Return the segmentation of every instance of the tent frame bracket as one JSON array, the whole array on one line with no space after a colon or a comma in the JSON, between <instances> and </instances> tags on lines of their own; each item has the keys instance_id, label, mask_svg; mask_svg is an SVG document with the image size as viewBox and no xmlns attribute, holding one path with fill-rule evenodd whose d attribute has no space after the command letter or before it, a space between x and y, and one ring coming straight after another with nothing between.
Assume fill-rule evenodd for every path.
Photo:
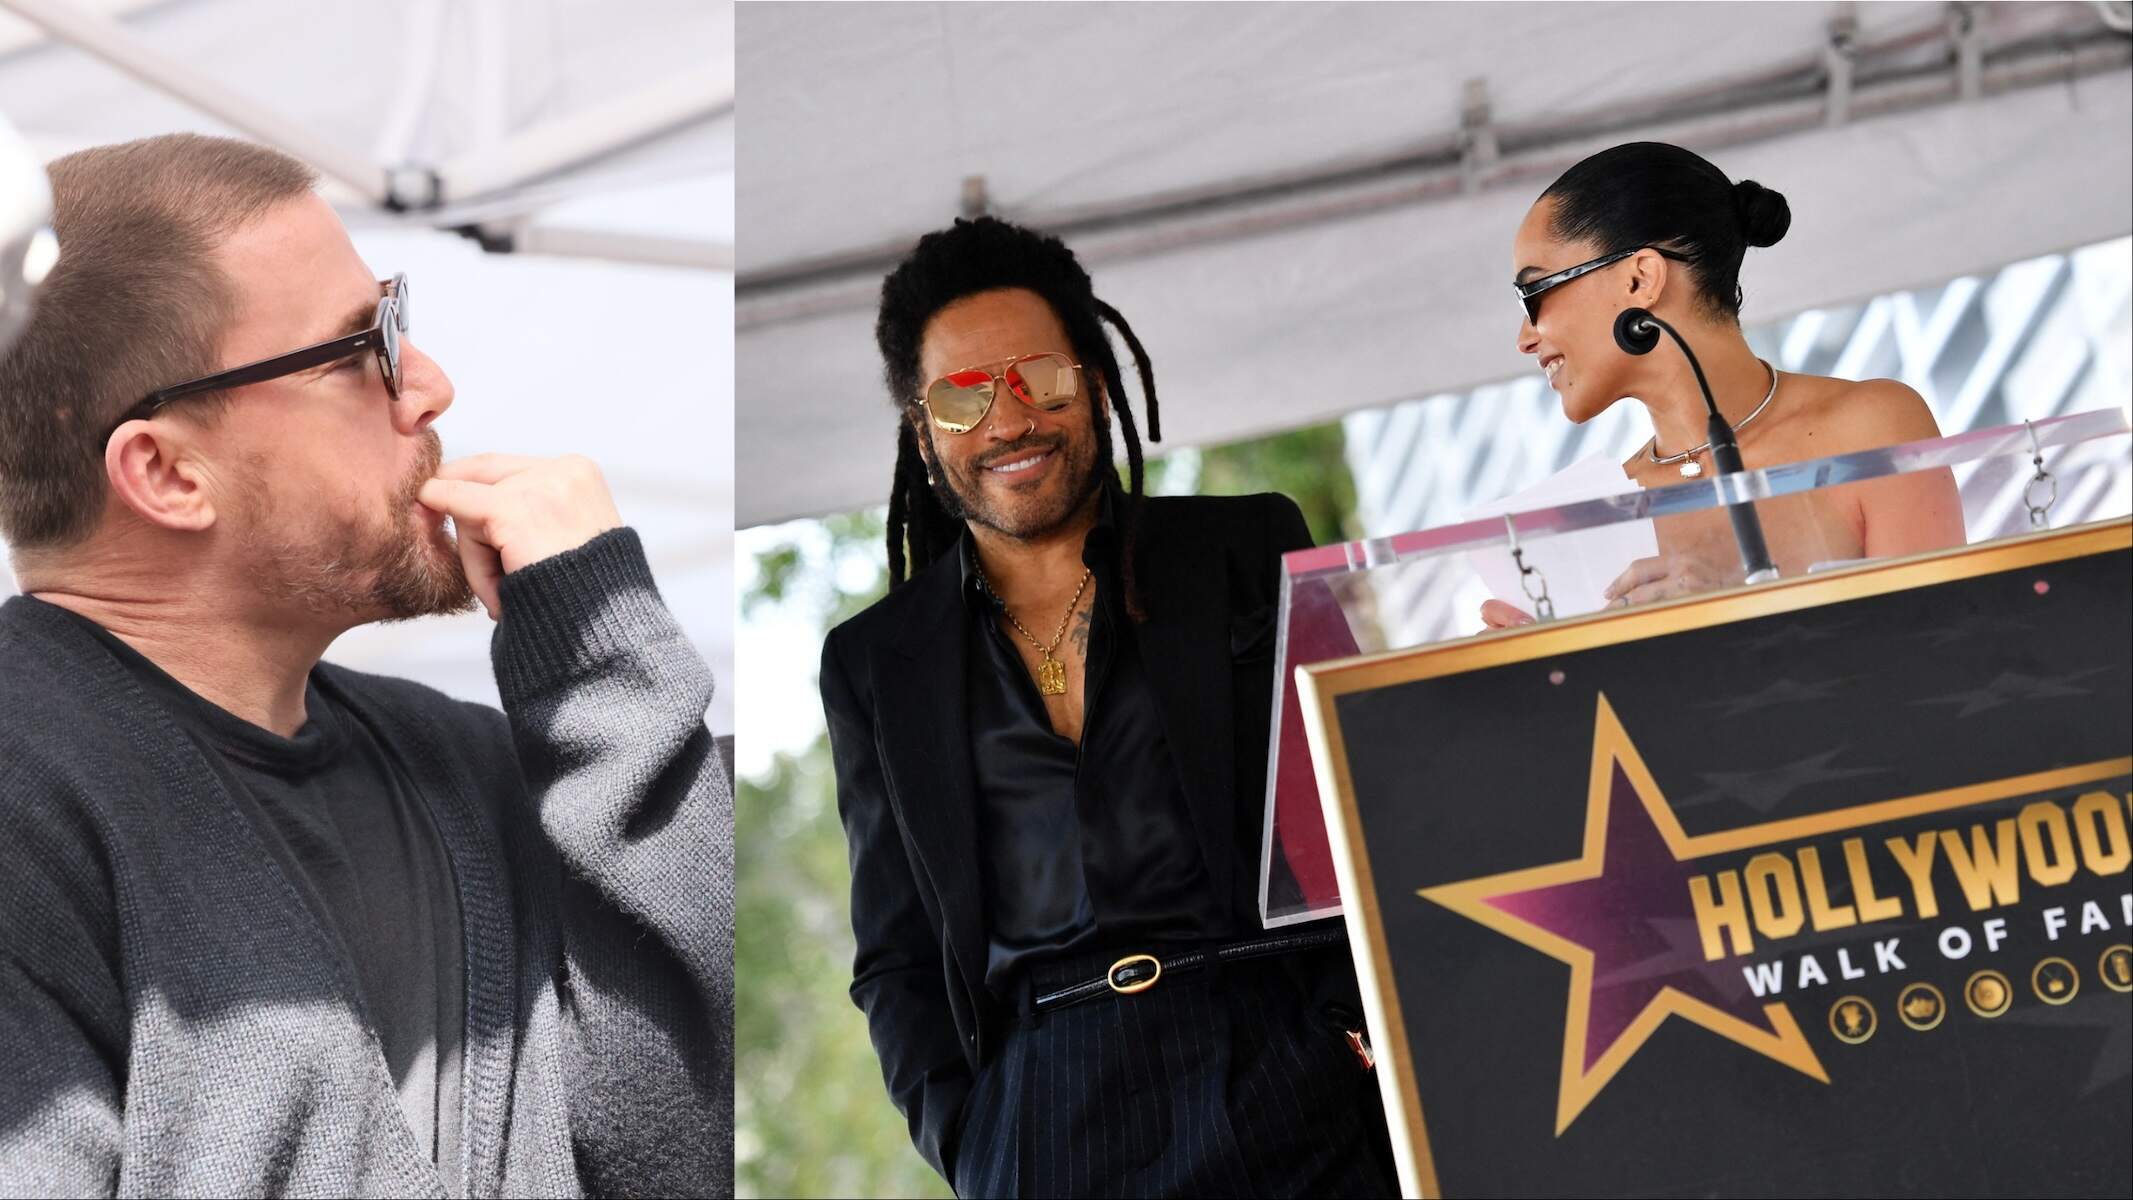
<instances>
[{"instance_id":1,"label":"tent frame bracket","mask_svg":"<svg viewBox=\"0 0 2133 1200\"><path fill-rule=\"evenodd\" d=\"M386 171L360 155L268 110L264 105L227 88L200 70L154 48L110 17L64 0L0 0L0 6L55 38L72 45L141 82L222 121L260 142L294 155L371 203L384 206L388 199Z\"/></svg>"}]
</instances>

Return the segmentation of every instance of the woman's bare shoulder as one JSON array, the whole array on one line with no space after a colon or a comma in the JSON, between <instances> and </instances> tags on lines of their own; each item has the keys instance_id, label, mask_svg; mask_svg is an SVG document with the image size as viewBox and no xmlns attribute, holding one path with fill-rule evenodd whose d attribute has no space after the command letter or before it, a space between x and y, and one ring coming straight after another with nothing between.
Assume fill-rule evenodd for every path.
<instances>
[{"instance_id":1,"label":"woman's bare shoulder","mask_svg":"<svg viewBox=\"0 0 2133 1200\"><path fill-rule=\"evenodd\" d=\"M1886 379L1855 381L1816 376L1801 376L1809 421L1828 455L1938 437L1941 431L1930 409L1916 391L1898 380Z\"/></svg>"}]
</instances>

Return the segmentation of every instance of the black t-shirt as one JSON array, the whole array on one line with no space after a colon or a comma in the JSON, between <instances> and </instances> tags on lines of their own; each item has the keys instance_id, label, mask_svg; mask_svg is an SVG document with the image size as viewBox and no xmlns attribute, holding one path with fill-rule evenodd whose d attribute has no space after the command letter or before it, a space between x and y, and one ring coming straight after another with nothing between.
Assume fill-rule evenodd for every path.
<instances>
[{"instance_id":1,"label":"black t-shirt","mask_svg":"<svg viewBox=\"0 0 2133 1200\"><path fill-rule=\"evenodd\" d=\"M345 955L416 1141L431 1153L451 1195L463 1194L460 1158L462 1036L465 1016L460 905L452 870L425 803L387 746L354 713L309 682L306 691L306 725L286 739L235 716L195 694L120 639L73 613L93 631L141 687L169 711L246 811L270 851Z\"/></svg>"},{"instance_id":2,"label":"black t-shirt","mask_svg":"<svg viewBox=\"0 0 2133 1200\"><path fill-rule=\"evenodd\" d=\"M1020 969L1073 950L1205 941L1230 933L1223 903L1212 892L1160 708L1121 598L1116 525L1109 496L1083 550L1097 589L1085 668L1085 719L1080 746L1055 732L1026 667L996 619L998 601L982 588L971 565L976 550L965 533L962 546L966 608L968 710L989 940L986 979L996 996L1011 998Z\"/></svg>"}]
</instances>

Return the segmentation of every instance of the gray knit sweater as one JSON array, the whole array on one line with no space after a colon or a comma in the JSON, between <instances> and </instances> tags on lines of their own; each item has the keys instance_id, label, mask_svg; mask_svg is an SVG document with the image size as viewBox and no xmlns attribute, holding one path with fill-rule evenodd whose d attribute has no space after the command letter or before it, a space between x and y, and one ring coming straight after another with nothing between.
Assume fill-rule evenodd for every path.
<instances>
[{"instance_id":1,"label":"gray knit sweater","mask_svg":"<svg viewBox=\"0 0 2133 1200\"><path fill-rule=\"evenodd\" d=\"M635 533L621 530L507 576L491 653L505 712L451 699L421 685L320 665L313 676L399 752L431 810L461 896L465 956L462 1169L468 1195L732 1195L732 810L730 785L703 722L712 679L658 596ZM0 1195L442 1196L441 1177L406 1125L380 1047L364 1021L351 968L196 748L89 631L50 605L19 597L0 606Z\"/></svg>"}]
</instances>

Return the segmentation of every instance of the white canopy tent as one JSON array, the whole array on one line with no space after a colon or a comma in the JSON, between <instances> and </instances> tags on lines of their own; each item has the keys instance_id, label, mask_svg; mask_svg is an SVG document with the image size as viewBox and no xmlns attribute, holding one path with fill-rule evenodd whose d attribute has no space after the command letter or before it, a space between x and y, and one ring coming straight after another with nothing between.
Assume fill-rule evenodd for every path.
<instances>
[{"instance_id":1,"label":"white canopy tent","mask_svg":"<svg viewBox=\"0 0 2133 1200\"><path fill-rule=\"evenodd\" d=\"M625 519L642 533L663 592L720 678L710 724L721 733L734 728L731 360L734 133L731 3L639 0L625 7L567 0L378 0L358 6L322 0L0 0L0 110L47 159L84 146L177 130L237 135L274 145L311 162L375 270L408 272L418 298L413 338L452 375L458 398L438 425L449 455L489 450L534 454L584 453L602 464ZM458 695L492 699L484 616L360 629L335 644L331 659L424 680Z\"/></svg>"},{"instance_id":2,"label":"white canopy tent","mask_svg":"<svg viewBox=\"0 0 2133 1200\"><path fill-rule=\"evenodd\" d=\"M2125 234L2133 225L2133 56L2125 4L1737 3L1194 4L971 3L868 6L742 5L736 18L741 88L753 116L737 198L745 230L737 279L738 523L745 526L881 503L888 496L893 418L870 333L880 278L916 237L964 212L988 211L1065 235L1094 273L1099 294L1128 314L1157 364L1169 446L1219 443L1518 375L1509 239L1532 197L1578 157L1623 140L1675 140L1788 195L1795 220L1780 246L1753 252L1744 273L1748 322L1923 284Z\"/></svg>"},{"instance_id":3,"label":"white canopy tent","mask_svg":"<svg viewBox=\"0 0 2133 1200\"><path fill-rule=\"evenodd\" d=\"M492 247L731 270L732 235L711 229L707 213L661 226L550 220L549 211L577 199L705 178L733 166L732 4L639 0L621 9L580 0L399 0L353 6L318 0L0 0L0 87L9 118L50 155L126 136L183 128L245 136L304 158L325 176L327 193L354 222L460 230Z\"/></svg>"}]
</instances>

